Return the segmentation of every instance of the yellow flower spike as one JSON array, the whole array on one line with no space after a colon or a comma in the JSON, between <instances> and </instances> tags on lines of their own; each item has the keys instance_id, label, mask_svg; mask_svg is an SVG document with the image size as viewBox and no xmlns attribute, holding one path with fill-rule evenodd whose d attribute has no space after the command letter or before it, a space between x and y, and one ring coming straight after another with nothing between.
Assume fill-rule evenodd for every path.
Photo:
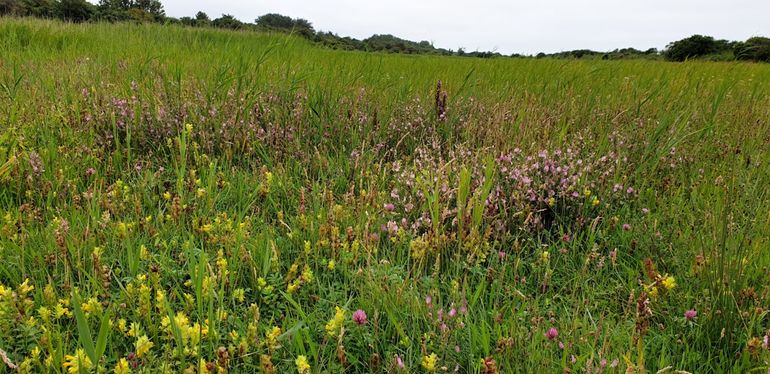
<instances>
[{"instance_id":1,"label":"yellow flower spike","mask_svg":"<svg viewBox=\"0 0 770 374\"><path fill-rule=\"evenodd\" d=\"M658 288L654 286L650 288L649 295L653 298L657 298L658 294L659 294L658 289Z\"/></svg>"},{"instance_id":2,"label":"yellow flower spike","mask_svg":"<svg viewBox=\"0 0 770 374\"><path fill-rule=\"evenodd\" d=\"M334 337L338 334L344 323L345 315L345 311L336 305L335 310L336 308L335 316L326 324L325 329L329 336Z\"/></svg>"},{"instance_id":3,"label":"yellow flower spike","mask_svg":"<svg viewBox=\"0 0 770 374\"><path fill-rule=\"evenodd\" d=\"M189 123L185 124L185 130L189 133L191 133L193 130L193 125Z\"/></svg>"},{"instance_id":4,"label":"yellow flower spike","mask_svg":"<svg viewBox=\"0 0 770 374\"><path fill-rule=\"evenodd\" d=\"M121 358L116 364L114 371L115 374L127 374L131 373L131 369L130 369L128 361L124 358Z\"/></svg>"},{"instance_id":5,"label":"yellow flower spike","mask_svg":"<svg viewBox=\"0 0 770 374\"><path fill-rule=\"evenodd\" d=\"M336 263L333 259L329 261L327 267L330 271L334 271L336 266Z\"/></svg>"},{"instance_id":6,"label":"yellow flower spike","mask_svg":"<svg viewBox=\"0 0 770 374\"><path fill-rule=\"evenodd\" d=\"M19 295L23 298L27 294L33 290L34 290L34 286L33 285L29 285L29 280L27 277L21 285L19 285L18 290Z\"/></svg>"},{"instance_id":7,"label":"yellow flower spike","mask_svg":"<svg viewBox=\"0 0 770 374\"><path fill-rule=\"evenodd\" d=\"M136 356L141 358L147 354L151 349L154 345L146 335L141 335L135 343Z\"/></svg>"},{"instance_id":8,"label":"yellow flower spike","mask_svg":"<svg viewBox=\"0 0 770 374\"><path fill-rule=\"evenodd\" d=\"M38 309L38 314L40 317L44 322L48 322L49 321L52 314L50 310L46 307L42 306Z\"/></svg>"},{"instance_id":9,"label":"yellow flower spike","mask_svg":"<svg viewBox=\"0 0 770 374\"><path fill-rule=\"evenodd\" d=\"M65 368L69 374L78 374L82 371L86 372L93 366L91 361L83 349L78 349L74 355L65 355L63 364L61 365Z\"/></svg>"},{"instance_id":10,"label":"yellow flower spike","mask_svg":"<svg viewBox=\"0 0 770 374\"><path fill-rule=\"evenodd\" d=\"M438 359L437 355L434 353L431 354L423 357L421 361L421 365L426 371L431 372L435 372Z\"/></svg>"},{"instance_id":11,"label":"yellow flower spike","mask_svg":"<svg viewBox=\"0 0 770 374\"><path fill-rule=\"evenodd\" d=\"M296 358L295 363L299 374L308 374L310 371L310 366L308 362L307 357L303 355L301 355Z\"/></svg>"},{"instance_id":12,"label":"yellow flower spike","mask_svg":"<svg viewBox=\"0 0 770 374\"><path fill-rule=\"evenodd\" d=\"M239 302L244 302L245 298L245 293L244 289L240 288L233 290L233 298Z\"/></svg>"},{"instance_id":13,"label":"yellow flower spike","mask_svg":"<svg viewBox=\"0 0 770 374\"><path fill-rule=\"evenodd\" d=\"M127 330L127 321L124 319L122 318L118 320L117 327L118 331L125 333Z\"/></svg>"},{"instance_id":14,"label":"yellow flower spike","mask_svg":"<svg viewBox=\"0 0 770 374\"><path fill-rule=\"evenodd\" d=\"M281 330L279 327L275 326L273 328L266 333L266 340L269 351L270 350L277 348L278 344L278 338L281 334Z\"/></svg>"},{"instance_id":15,"label":"yellow flower spike","mask_svg":"<svg viewBox=\"0 0 770 374\"><path fill-rule=\"evenodd\" d=\"M669 275L665 277L662 281L662 285L668 290L670 290L674 289L677 285L676 281L674 277Z\"/></svg>"}]
</instances>

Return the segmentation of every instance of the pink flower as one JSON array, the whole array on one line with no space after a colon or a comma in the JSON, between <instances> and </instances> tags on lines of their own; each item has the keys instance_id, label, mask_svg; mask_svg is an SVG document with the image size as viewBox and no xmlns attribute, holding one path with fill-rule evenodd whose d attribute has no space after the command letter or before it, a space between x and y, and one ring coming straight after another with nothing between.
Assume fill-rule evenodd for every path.
<instances>
[{"instance_id":1,"label":"pink flower","mask_svg":"<svg viewBox=\"0 0 770 374\"><path fill-rule=\"evenodd\" d=\"M549 340L553 340L557 338L559 334L557 329L553 327L552 327L545 333L545 337Z\"/></svg>"},{"instance_id":2,"label":"pink flower","mask_svg":"<svg viewBox=\"0 0 770 374\"><path fill-rule=\"evenodd\" d=\"M390 203L386 203L385 205L384 203L384 209L387 211L393 211L395 208L394 204Z\"/></svg>"},{"instance_id":3,"label":"pink flower","mask_svg":"<svg viewBox=\"0 0 770 374\"><path fill-rule=\"evenodd\" d=\"M622 227L624 231L629 231L631 229L631 225L627 223L624 223Z\"/></svg>"},{"instance_id":4,"label":"pink flower","mask_svg":"<svg viewBox=\"0 0 770 374\"><path fill-rule=\"evenodd\" d=\"M503 251L499 251L498 254L500 260L502 261L506 257L506 253Z\"/></svg>"},{"instance_id":5,"label":"pink flower","mask_svg":"<svg viewBox=\"0 0 770 374\"><path fill-rule=\"evenodd\" d=\"M404 362L403 361L399 355L395 355L395 359L396 365L400 368L405 368Z\"/></svg>"},{"instance_id":6,"label":"pink flower","mask_svg":"<svg viewBox=\"0 0 770 374\"><path fill-rule=\"evenodd\" d=\"M694 309L689 309L691 310L687 310L684 315L687 320L690 321L694 319L697 315L697 311Z\"/></svg>"},{"instance_id":7,"label":"pink flower","mask_svg":"<svg viewBox=\"0 0 770 374\"><path fill-rule=\"evenodd\" d=\"M359 309L353 313L353 321L358 325L363 325L367 323L367 316L366 314L363 310Z\"/></svg>"},{"instance_id":8,"label":"pink flower","mask_svg":"<svg viewBox=\"0 0 770 374\"><path fill-rule=\"evenodd\" d=\"M427 297L426 295L425 301L426 305L430 306L432 303L432 298L429 294Z\"/></svg>"},{"instance_id":9,"label":"pink flower","mask_svg":"<svg viewBox=\"0 0 770 374\"><path fill-rule=\"evenodd\" d=\"M87 169L85 173L86 173L87 176L91 176L95 174L96 172L97 171L93 168L91 167Z\"/></svg>"},{"instance_id":10,"label":"pink flower","mask_svg":"<svg viewBox=\"0 0 770 374\"><path fill-rule=\"evenodd\" d=\"M456 309L455 308L451 308L449 312L448 311L448 316L451 318L455 317L457 313Z\"/></svg>"}]
</instances>

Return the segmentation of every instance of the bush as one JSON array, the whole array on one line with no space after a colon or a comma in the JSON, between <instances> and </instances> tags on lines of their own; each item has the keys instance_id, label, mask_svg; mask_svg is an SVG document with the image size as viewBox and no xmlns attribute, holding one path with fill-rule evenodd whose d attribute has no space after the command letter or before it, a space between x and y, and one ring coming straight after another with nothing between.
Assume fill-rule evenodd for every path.
<instances>
[{"instance_id":1,"label":"bush","mask_svg":"<svg viewBox=\"0 0 770 374\"><path fill-rule=\"evenodd\" d=\"M729 42L725 40L715 40L712 36L694 35L688 38L673 42L668 45L663 53L666 59L673 61L684 61L691 58L694 58L731 51L735 42Z\"/></svg>"},{"instance_id":2,"label":"bush","mask_svg":"<svg viewBox=\"0 0 770 374\"><path fill-rule=\"evenodd\" d=\"M764 37L753 37L743 42L737 43L734 50L735 55L738 60L745 60L763 62L770 62L770 38Z\"/></svg>"},{"instance_id":3,"label":"bush","mask_svg":"<svg viewBox=\"0 0 770 374\"><path fill-rule=\"evenodd\" d=\"M59 4L59 13L63 19L74 22L82 22L87 21L92 18L95 12L95 7L91 4L84 0L62 0Z\"/></svg>"}]
</instances>

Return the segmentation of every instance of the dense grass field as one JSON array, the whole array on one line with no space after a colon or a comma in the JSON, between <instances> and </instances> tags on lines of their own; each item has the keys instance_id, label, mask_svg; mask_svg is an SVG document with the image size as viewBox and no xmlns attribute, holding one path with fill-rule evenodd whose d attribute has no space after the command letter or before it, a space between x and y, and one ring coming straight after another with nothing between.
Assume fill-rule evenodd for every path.
<instances>
[{"instance_id":1,"label":"dense grass field","mask_svg":"<svg viewBox=\"0 0 770 374\"><path fill-rule=\"evenodd\" d=\"M770 65L737 63L488 59L392 55L324 50L296 37L147 25L72 24L0 18L0 372L115 372L412 373L621 372L769 372L770 360Z\"/></svg>"}]
</instances>

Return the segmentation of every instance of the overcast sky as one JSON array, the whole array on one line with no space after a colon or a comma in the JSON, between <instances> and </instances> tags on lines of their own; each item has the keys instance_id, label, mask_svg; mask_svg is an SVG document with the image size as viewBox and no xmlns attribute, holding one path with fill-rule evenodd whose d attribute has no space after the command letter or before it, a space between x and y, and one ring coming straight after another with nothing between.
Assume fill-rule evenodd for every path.
<instances>
[{"instance_id":1,"label":"overcast sky","mask_svg":"<svg viewBox=\"0 0 770 374\"><path fill-rule=\"evenodd\" d=\"M584 48L603 51L626 47L645 49L653 47L661 49L669 42L695 34L711 35L719 39L741 40L758 35L770 36L770 0L474 0L376 0L162 0L167 14L174 17L191 16L200 9L213 19L226 12L247 23L266 13L278 13L311 21L316 29L362 39L375 34L391 34L414 41L428 40L438 47L453 49L461 47L468 51L497 51L504 54L517 53L533 54L541 51L552 52Z\"/></svg>"}]
</instances>

